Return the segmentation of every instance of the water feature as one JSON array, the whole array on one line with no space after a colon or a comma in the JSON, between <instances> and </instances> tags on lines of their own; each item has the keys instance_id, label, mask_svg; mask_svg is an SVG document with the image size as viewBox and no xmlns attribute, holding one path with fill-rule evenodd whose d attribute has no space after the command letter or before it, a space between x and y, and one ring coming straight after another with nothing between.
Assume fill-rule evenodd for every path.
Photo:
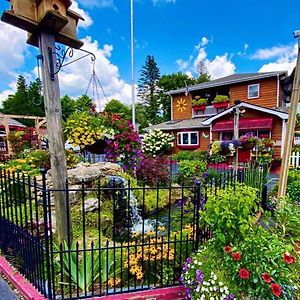
<instances>
[{"instance_id":1,"label":"water feature","mask_svg":"<svg viewBox=\"0 0 300 300\"><path fill-rule=\"evenodd\" d=\"M155 221L148 219L143 219L139 208L139 204L132 190L129 188L128 183L123 177L119 176L109 176L109 187L119 187L120 189L118 200L119 208L122 215L118 215L118 220L122 222L121 218L126 217L127 202L129 198L130 214L130 220L126 220L130 222L130 227L131 233L137 233L144 234L154 230ZM125 229L129 227L125 227ZM125 212L125 217L124 215Z\"/></svg>"}]
</instances>

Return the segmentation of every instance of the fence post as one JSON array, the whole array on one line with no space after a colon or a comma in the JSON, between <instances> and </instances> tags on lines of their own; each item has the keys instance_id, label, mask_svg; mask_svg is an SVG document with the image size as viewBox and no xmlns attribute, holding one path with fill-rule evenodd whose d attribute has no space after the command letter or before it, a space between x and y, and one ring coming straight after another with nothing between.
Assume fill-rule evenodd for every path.
<instances>
[{"instance_id":1,"label":"fence post","mask_svg":"<svg viewBox=\"0 0 300 300\"><path fill-rule=\"evenodd\" d=\"M199 247L200 237L199 218L200 219L199 213L201 198L201 186L200 182L197 182L196 185L196 220L196 228L195 230L196 234L195 249L196 251Z\"/></svg>"},{"instance_id":2,"label":"fence post","mask_svg":"<svg viewBox=\"0 0 300 300\"><path fill-rule=\"evenodd\" d=\"M47 295L50 300L52 300L52 295L51 278L50 251L49 235L48 216L48 211L47 194L46 175L46 171L47 170L43 169L41 170L42 176L42 192L43 208L44 228L45 247L46 263L47 281L47 285L48 291ZM52 230L52 227L50 223L50 230Z\"/></svg>"}]
</instances>

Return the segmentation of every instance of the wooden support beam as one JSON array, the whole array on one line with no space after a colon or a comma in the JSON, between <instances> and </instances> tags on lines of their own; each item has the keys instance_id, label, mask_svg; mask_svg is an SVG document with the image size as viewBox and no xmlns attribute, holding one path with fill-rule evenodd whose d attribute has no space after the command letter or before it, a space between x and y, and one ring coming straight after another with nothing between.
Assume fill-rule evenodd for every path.
<instances>
[{"instance_id":1,"label":"wooden support beam","mask_svg":"<svg viewBox=\"0 0 300 300\"><path fill-rule=\"evenodd\" d=\"M64 142L62 120L62 114L58 76L57 74L52 77L49 70L55 70L56 66L55 41L55 35L42 32L39 38L39 46L43 58L42 63L42 74L43 82L44 100L47 124L47 132L49 143L50 157L53 186L55 191L54 196L57 231L60 244L67 240L69 244L72 239L72 230L69 205L66 200L66 193L67 170Z\"/></svg>"}]
</instances>

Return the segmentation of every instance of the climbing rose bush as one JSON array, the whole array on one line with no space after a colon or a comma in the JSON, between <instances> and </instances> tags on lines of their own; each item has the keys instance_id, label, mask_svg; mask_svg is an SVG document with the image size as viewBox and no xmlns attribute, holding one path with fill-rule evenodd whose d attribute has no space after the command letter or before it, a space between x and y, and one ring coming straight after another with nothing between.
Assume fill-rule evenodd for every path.
<instances>
[{"instance_id":1,"label":"climbing rose bush","mask_svg":"<svg viewBox=\"0 0 300 300\"><path fill-rule=\"evenodd\" d=\"M154 157L160 155L164 154L171 149L174 145L174 139L175 139L174 135L167 133L162 132L164 131L158 130L153 130L144 136L143 143L143 152L146 154L154 156Z\"/></svg>"}]
</instances>

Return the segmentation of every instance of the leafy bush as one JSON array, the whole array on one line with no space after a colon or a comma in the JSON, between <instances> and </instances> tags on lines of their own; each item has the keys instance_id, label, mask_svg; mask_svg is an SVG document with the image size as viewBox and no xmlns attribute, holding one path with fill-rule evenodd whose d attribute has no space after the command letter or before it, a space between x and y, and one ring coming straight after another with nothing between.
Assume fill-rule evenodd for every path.
<instances>
[{"instance_id":1,"label":"leafy bush","mask_svg":"<svg viewBox=\"0 0 300 300\"><path fill-rule=\"evenodd\" d=\"M225 162L226 160L227 159L225 155L217 154L212 154L208 159L210 163L217 163L215 164Z\"/></svg>"},{"instance_id":2,"label":"leafy bush","mask_svg":"<svg viewBox=\"0 0 300 300\"><path fill-rule=\"evenodd\" d=\"M300 180L295 180L287 185L287 194L291 200L295 203L300 203Z\"/></svg>"},{"instance_id":3,"label":"leafy bush","mask_svg":"<svg viewBox=\"0 0 300 300\"><path fill-rule=\"evenodd\" d=\"M153 130L148 133L144 136L143 143L143 152L149 155L155 156L164 154L168 151L173 147L173 142L175 138L173 134L165 133L163 131L159 130Z\"/></svg>"},{"instance_id":4,"label":"leafy bush","mask_svg":"<svg viewBox=\"0 0 300 300\"><path fill-rule=\"evenodd\" d=\"M243 240L236 245L224 247L224 266L229 273L234 282L239 286L239 290L244 294L255 299L272 299L284 296L283 299L294 299L296 290L293 281L291 281L291 275L299 266L295 263L296 259L293 255L289 253L289 248L277 235L273 235L260 227L249 233Z\"/></svg>"},{"instance_id":5,"label":"leafy bush","mask_svg":"<svg viewBox=\"0 0 300 300\"><path fill-rule=\"evenodd\" d=\"M151 186L162 185L166 184L170 179L170 173L168 165L169 163L165 158L159 157L143 156L137 167L136 174L137 179Z\"/></svg>"},{"instance_id":6,"label":"leafy bush","mask_svg":"<svg viewBox=\"0 0 300 300\"><path fill-rule=\"evenodd\" d=\"M201 219L213 229L216 239L223 243L233 242L237 239L241 239L246 236L250 227L250 224L258 207L257 204L257 189L242 184L236 183L234 187L228 187L224 189L219 189L208 192L207 203L206 201L205 210L201 212Z\"/></svg>"},{"instance_id":7,"label":"leafy bush","mask_svg":"<svg viewBox=\"0 0 300 300\"><path fill-rule=\"evenodd\" d=\"M195 99L192 99L192 105L194 106L198 106L206 104L208 100L207 98L201 98L198 96L196 96Z\"/></svg>"},{"instance_id":8,"label":"leafy bush","mask_svg":"<svg viewBox=\"0 0 300 300\"><path fill-rule=\"evenodd\" d=\"M180 162L186 160L195 160L206 161L208 157L208 152L206 151L179 151L174 157L174 159L178 162Z\"/></svg>"},{"instance_id":9,"label":"leafy bush","mask_svg":"<svg viewBox=\"0 0 300 300\"><path fill-rule=\"evenodd\" d=\"M189 181L190 182L196 177L200 177L202 174L206 169L206 162L198 160L184 160L180 162L179 163L179 171L178 178L179 182L185 182Z\"/></svg>"}]
</instances>

